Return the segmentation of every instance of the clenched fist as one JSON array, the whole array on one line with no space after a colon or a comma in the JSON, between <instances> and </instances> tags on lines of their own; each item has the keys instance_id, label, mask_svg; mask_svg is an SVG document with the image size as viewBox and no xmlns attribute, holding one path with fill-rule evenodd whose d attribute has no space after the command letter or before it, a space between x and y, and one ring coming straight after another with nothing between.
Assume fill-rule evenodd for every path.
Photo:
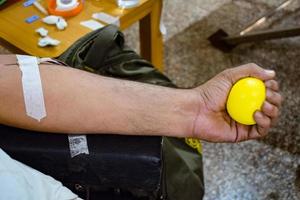
<instances>
[{"instance_id":1,"label":"clenched fist","mask_svg":"<svg viewBox=\"0 0 300 200\"><path fill-rule=\"evenodd\" d=\"M198 113L194 122L193 137L212 142L237 142L246 140L259 138L266 135L272 125L274 125L278 117L282 98L278 91L279 87L277 82L275 79L275 72L270 70L266 70L252 63L237 67L228 69L222 72L204 84L192 90L199 94ZM228 114L226 110L226 101L231 88L235 82L244 77L255 77L264 81L266 88L266 99L260 111L255 111L254 118L257 124L255 125L249 126L241 124L233 120Z\"/></svg>"}]
</instances>

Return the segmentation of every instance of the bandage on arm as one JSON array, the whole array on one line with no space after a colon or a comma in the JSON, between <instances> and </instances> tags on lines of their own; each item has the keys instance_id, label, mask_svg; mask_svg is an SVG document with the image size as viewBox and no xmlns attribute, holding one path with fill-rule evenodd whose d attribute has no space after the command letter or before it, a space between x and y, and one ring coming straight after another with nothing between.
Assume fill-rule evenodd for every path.
<instances>
[{"instance_id":1,"label":"bandage on arm","mask_svg":"<svg viewBox=\"0 0 300 200\"><path fill-rule=\"evenodd\" d=\"M103 133L157 135L186 136L192 132L192 122L196 114L195 104L196 98L193 93L188 90L175 89L104 77L79 70L67 67L57 65L41 64L39 66L44 96L45 105L48 115L39 122L26 114L22 89L21 72L17 64L2 63L0 66L0 123L21 128L48 132L67 133Z\"/></svg>"}]
</instances>

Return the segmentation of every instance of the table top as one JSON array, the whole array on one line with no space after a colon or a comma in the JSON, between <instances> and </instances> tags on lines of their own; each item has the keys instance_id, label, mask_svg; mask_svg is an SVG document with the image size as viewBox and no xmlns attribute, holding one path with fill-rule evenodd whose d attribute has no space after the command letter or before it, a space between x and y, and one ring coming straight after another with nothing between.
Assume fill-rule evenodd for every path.
<instances>
[{"instance_id":1,"label":"table top","mask_svg":"<svg viewBox=\"0 0 300 200\"><path fill-rule=\"evenodd\" d=\"M92 19L92 13L103 12L119 18L120 22L120 28L123 29L138 21L151 12L152 5L155 0L140 0L139 6L129 9L124 9L118 8L114 0L86 0L85 2L83 11L79 15L69 18L67 18L68 26L65 30L59 31L55 26L46 24L39 20L29 24L25 22L25 19L36 14L41 18L46 17L33 6L23 7L23 1L14 4L0 11L0 37L20 49L29 54L42 57L56 57L61 54L79 38L92 30L81 25L80 22ZM42 27L46 28L49 32L49 36L62 42L59 45L54 47L46 47L42 48L37 45L40 37L35 31L36 29ZM45 1L41 1L41 5L45 5Z\"/></svg>"}]
</instances>

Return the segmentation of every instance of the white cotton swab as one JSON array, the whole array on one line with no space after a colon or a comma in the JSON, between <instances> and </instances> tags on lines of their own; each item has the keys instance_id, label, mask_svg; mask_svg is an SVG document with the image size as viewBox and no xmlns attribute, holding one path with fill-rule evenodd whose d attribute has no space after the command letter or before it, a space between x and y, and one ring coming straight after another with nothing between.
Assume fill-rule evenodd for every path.
<instances>
[{"instance_id":1,"label":"white cotton swab","mask_svg":"<svg viewBox=\"0 0 300 200\"><path fill-rule=\"evenodd\" d=\"M36 0L33 4L39 11L46 15L48 15L48 13L46 9L37 1Z\"/></svg>"}]
</instances>

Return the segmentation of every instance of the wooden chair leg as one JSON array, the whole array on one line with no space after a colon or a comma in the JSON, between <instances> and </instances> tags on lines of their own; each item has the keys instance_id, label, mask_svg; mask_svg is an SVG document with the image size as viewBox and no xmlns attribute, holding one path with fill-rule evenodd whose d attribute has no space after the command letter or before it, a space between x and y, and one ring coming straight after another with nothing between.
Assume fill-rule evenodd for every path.
<instances>
[{"instance_id":1,"label":"wooden chair leg","mask_svg":"<svg viewBox=\"0 0 300 200\"><path fill-rule=\"evenodd\" d=\"M155 67L161 71L163 71L163 40L162 35L160 31L160 22L162 6L162 0L154 0L152 11L142 19L141 19L139 24L140 26L140 45L141 53L142 57L146 59L152 63Z\"/></svg>"}]
</instances>

